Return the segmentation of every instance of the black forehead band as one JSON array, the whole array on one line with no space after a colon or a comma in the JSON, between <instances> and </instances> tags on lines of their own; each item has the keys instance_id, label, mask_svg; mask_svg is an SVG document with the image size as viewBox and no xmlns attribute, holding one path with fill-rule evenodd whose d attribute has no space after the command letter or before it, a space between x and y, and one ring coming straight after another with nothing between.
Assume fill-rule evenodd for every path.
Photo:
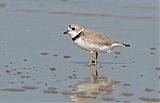
<instances>
[{"instance_id":1,"label":"black forehead band","mask_svg":"<svg viewBox=\"0 0 160 103\"><path fill-rule=\"evenodd\" d=\"M69 25L69 28L71 28L71 25Z\"/></svg>"}]
</instances>

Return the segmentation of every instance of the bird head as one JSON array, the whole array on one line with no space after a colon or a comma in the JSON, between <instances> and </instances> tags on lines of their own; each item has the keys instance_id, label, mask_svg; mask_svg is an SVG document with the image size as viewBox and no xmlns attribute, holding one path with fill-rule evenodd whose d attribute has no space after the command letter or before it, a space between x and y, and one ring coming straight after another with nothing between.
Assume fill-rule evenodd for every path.
<instances>
[{"instance_id":1,"label":"bird head","mask_svg":"<svg viewBox=\"0 0 160 103\"><path fill-rule=\"evenodd\" d=\"M85 29L80 26L81 25L76 24L72 24L68 26L68 29L62 34L69 34L73 37L74 37L80 33Z\"/></svg>"}]
</instances>

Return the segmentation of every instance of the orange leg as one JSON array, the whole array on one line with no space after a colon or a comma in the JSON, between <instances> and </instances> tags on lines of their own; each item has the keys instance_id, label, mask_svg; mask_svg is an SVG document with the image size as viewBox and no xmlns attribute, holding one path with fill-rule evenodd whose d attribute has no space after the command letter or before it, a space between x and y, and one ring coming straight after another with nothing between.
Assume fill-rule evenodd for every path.
<instances>
[{"instance_id":1,"label":"orange leg","mask_svg":"<svg viewBox=\"0 0 160 103\"><path fill-rule=\"evenodd\" d=\"M91 51L91 56L89 64L87 65L88 67L91 66L92 61L94 58L94 53L95 52Z\"/></svg>"},{"instance_id":2,"label":"orange leg","mask_svg":"<svg viewBox=\"0 0 160 103\"><path fill-rule=\"evenodd\" d=\"M96 65L94 65L94 69L96 73L96 76L99 76L99 72Z\"/></svg>"},{"instance_id":3,"label":"orange leg","mask_svg":"<svg viewBox=\"0 0 160 103\"><path fill-rule=\"evenodd\" d=\"M98 56L98 52L96 52L96 56L94 64L95 67L97 65L97 61L99 54Z\"/></svg>"},{"instance_id":4,"label":"orange leg","mask_svg":"<svg viewBox=\"0 0 160 103\"><path fill-rule=\"evenodd\" d=\"M93 80L95 78L94 73L91 67L92 66L88 66L88 68L91 74L91 79Z\"/></svg>"}]
</instances>

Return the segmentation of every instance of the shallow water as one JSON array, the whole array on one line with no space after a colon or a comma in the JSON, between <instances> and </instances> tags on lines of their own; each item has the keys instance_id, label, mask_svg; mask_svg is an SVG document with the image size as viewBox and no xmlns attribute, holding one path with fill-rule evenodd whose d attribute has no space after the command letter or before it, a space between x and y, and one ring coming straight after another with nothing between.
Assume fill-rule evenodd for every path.
<instances>
[{"instance_id":1,"label":"shallow water","mask_svg":"<svg viewBox=\"0 0 160 103\"><path fill-rule=\"evenodd\" d=\"M159 85L160 76L159 73L159 52L159 40L158 23L159 19L158 14L158 1L144 0L120 0L116 1L110 0L87 0L89 1L81 0L5 0L0 0L0 103L20 103L29 102L34 103L38 102L51 103L49 102L62 103L68 102L75 103L94 103L119 102L125 103L158 102L160 101L159 92L160 94ZM84 25L108 35L108 36L120 41L131 44L131 48L115 48L112 52L107 54L101 52L97 67L99 75L95 80L93 77L94 67L89 68L85 65L89 62L90 53L79 49L73 43L68 35L63 35L62 33L70 23L78 23Z\"/></svg>"}]
</instances>

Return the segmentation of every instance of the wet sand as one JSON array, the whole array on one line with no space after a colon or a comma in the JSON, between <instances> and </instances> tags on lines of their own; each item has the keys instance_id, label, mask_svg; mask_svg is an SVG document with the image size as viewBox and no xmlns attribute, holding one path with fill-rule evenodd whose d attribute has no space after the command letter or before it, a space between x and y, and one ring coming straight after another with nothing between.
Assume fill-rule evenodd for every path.
<instances>
[{"instance_id":1,"label":"wet sand","mask_svg":"<svg viewBox=\"0 0 160 103\"><path fill-rule=\"evenodd\" d=\"M160 102L159 92L160 93L159 87L160 73L159 54L160 54L158 24L159 19L158 14L158 1L142 0L133 1L119 0L120 1L104 0L100 1L96 0L89 1L81 0L32 0L1 0L0 5L0 54L0 103L33 103L37 102L48 103L94 103L142 103L151 102L156 103ZM104 33L108 36L116 40L122 41L131 45L131 48L116 48L110 53L101 53L99 58L97 67L88 68L86 65L88 62L90 57L90 53L77 48L73 43L70 37L62 34L63 32L70 23L78 23Z\"/></svg>"}]
</instances>

